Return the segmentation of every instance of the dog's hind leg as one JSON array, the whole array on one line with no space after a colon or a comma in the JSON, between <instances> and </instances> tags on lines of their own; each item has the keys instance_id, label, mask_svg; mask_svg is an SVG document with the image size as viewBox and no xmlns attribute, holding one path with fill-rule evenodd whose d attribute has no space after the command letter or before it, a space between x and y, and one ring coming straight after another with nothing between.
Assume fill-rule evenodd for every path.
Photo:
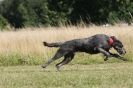
<instances>
[{"instance_id":1,"label":"dog's hind leg","mask_svg":"<svg viewBox=\"0 0 133 88\"><path fill-rule=\"evenodd\" d=\"M46 68L49 64L58 59L67 54L68 53L63 50L59 49L56 54L55 54L53 58L49 59L46 63L41 66L44 68Z\"/></svg>"},{"instance_id":2,"label":"dog's hind leg","mask_svg":"<svg viewBox=\"0 0 133 88\"><path fill-rule=\"evenodd\" d=\"M74 57L74 54L73 53L69 53L65 55L63 61L59 62L61 63L56 64L57 71L58 70L60 70L60 67L64 65L69 63Z\"/></svg>"}]
</instances>

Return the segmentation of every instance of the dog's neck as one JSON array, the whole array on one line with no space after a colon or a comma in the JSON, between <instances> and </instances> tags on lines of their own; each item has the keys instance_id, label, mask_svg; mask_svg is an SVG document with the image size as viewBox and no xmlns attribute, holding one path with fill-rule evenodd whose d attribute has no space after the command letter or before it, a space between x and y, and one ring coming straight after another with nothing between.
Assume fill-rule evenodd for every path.
<instances>
[{"instance_id":1,"label":"dog's neck","mask_svg":"<svg viewBox=\"0 0 133 88\"><path fill-rule=\"evenodd\" d=\"M114 41L112 37L109 37L108 42L109 45L112 46L113 46Z\"/></svg>"}]
</instances>

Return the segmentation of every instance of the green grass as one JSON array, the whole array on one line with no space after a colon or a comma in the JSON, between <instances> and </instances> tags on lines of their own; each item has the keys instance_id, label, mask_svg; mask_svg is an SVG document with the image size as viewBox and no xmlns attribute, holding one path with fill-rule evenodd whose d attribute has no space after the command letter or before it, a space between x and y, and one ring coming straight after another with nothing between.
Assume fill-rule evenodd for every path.
<instances>
[{"instance_id":1,"label":"green grass","mask_svg":"<svg viewBox=\"0 0 133 88\"><path fill-rule=\"evenodd\" d=\"M53 52L45 54L36 54L32 53L30 54L14 53L0 54L0 88L132 88L133 84L133 67L132 63L133 59L133 55L128 53L124 56L130 61L128 62L124 62L115 58L109 58L109 60L105 62L103 59L104 57L100 54L95 55L91 55L84 53L77 53L75 57L72 61L71 63L62 67L60 72L56 70L55 66L54 65L62 60L64 58L61 58L53 63L45 69L42 69L40 65L45 62L51 57L52 57L55 52L53 50Z\"/></svg>"},{"instance_id":2,"label":"green grass","mask_svg":"<svg viewBox=\"0 0 133 88\"><path fill-rule=\"evenodd\" d=\"M50 65L48 68L44 69L43 69L39 66L16 66L0 67L0 88L132 88L133 86L133 67L132 63L126 63L122 62L120 63L110 63L85 65L77 65L79 64L71 65L67 65L62 68L61 71L56 71L56 70L53 65Z\"/></svg>"},{"instance_id":3,"label":"green grass","mask_svg":"<svg viewBox=\"0 0 133 88\"><path fill-rule=\"evenodd\" d=\"M28 54L14 53L9 53L7 54L0 54L0 66L9 66L24 65L40 65L38 64L42 63L43 59L44 61L44 56L43 55L33 54Z\"/></svg>"},{"instance_id":4,"label":"green grass","mask_svg":"<svg viewBox=\"0 0 133 88\"><path fill-rule=\"evenodd\" d=\"M30 54L14 53L8 53L0 54L0 66L10 66L25 65L39 65L43 63L44 62L45 62L53 56L55 52L51 52L53 53L47 53L47 55L45 54L36 54L32 53ZM95 64L112 63L117 62L124 62L115 58L109 58L109 60L105 62L104 59L103 55L101 54L92 55L84 53L76 53L76 54L74 58L70 64L72 65L75 64L80 64L84 65ZM129 60L129 62L133 62L133 54L131 53L132 54L128 53L130 54L125 54L127 55L123 56ZM54 64L62 60L63 58L63 57L53 63Z\"/></svg>"}]
</instances>

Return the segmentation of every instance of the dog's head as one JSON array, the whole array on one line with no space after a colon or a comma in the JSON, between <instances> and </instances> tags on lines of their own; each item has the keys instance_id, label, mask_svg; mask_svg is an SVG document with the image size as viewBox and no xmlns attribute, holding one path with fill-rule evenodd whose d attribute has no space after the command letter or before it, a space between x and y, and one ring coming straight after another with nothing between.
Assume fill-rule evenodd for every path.
<instances>
[{"instance_id":1,"label":"dog's head","mask_svg":"<svg viewBox=\"0 0 133 88\"><path fill-rule=\"evenodd\" d=\"M113 45L113 47L120 55L125 54L126 54L126 50L125 50L123 45L122 42L114 37L113 40L114 40Z\"/></svg>"}]
</instances>

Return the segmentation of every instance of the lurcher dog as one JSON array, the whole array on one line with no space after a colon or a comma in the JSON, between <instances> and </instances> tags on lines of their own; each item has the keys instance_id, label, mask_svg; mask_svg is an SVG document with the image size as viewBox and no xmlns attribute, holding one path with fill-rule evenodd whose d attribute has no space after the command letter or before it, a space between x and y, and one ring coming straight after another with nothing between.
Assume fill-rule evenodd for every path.
<instances>
[{"instance_id":1,"label":"lurcher dog","mask_svg":"<svg viewBox=\"0 0 133 88\"><path fill-rule=\"evenodd\" d=\"M101 53L105 56L104 61L107 61L108 59L108 57L114 57L120 59L124 61L126 61L128 60L124 58L120 55L127 53L126 52L123 46L122 42L115 37L114 36L110 36L103 34L96 34L96 35L86 38L80 39L76 39L64 42L52 43L43 42L44 46L53 47L59 47L59 48L54 56L50 59L44 64L41 66L44 68L46 68L49 64L58 59L64 56L63 62L62 60L60 63L56 64L57 71L60 67L68 63L73 59L76 52L85 52L91 54L96 54ZM118 52L118 54L114 54L109 51L112 47L113 48Z\"/></svg>"}]
</instances>

